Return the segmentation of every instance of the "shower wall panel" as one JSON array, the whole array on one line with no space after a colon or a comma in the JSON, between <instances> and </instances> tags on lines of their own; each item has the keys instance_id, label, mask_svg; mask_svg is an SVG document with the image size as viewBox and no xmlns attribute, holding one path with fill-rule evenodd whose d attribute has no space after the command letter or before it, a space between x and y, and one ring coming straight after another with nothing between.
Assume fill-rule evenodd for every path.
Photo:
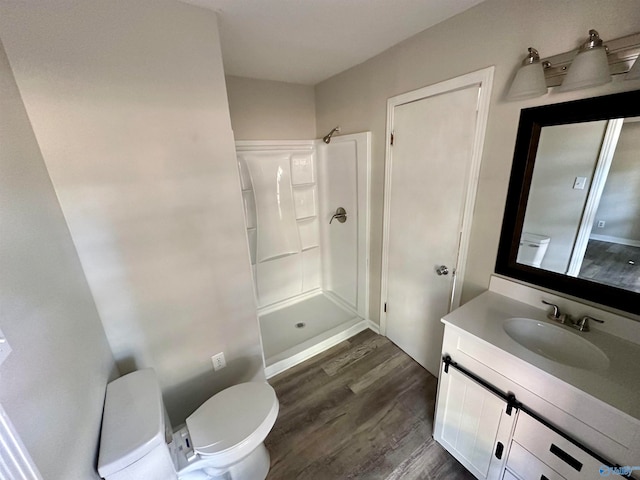
<instances>
[{"instance_id":1,"label":"shower wall panel","mask_svg":"<svg viewBox=\"0 0 640 480\"><path fill-rule=\"evenodd\" d=\"M358 223L357 192L355 188L357 171L356 160L356 142L338 142L337 138L324 148L326 154L322 156L320 167L321 184L323 203L323 225L325 229L324 246L326 252L323 272L325 280L325 289L332 292L346 302L353 308L357 310L357 253ZM347 220L344 224L334 220L330 225L330 218L340 206L347 211Z\"/></svg>"},{"instance_id":2,"label":"shower wall panel","mask_svg":"<svg viewBox=\"0 0 640 480\"><path fill-rule=\"evenodd\" d=\"M316 183L315 158L313 142L237 142L238 165L243 193L248 240L254 272L254 278L259 307L271 305L320 288L322 283L319 229L318 220L318 196Z\"/></svg>"},{"instance_id":3,"label":"shower wall panel","mask_svg":"<svg viewBox=\"0 0 640 480\"><path fill-rule=\"evenodd\" d=\"M368 318L368 237L369 225L368 210L370 154L370 133L360 133L333 137L329 144L318 143L318 174L320 194L320 220L322 255L323 290L332 294L344 302L364 318ZM335 220L330 223L331 218L339 207L346 209L347 221L342 223Z\"/></svg>"},{"instance_id":4,"label":"shower wall panel","mask_svg":"<svg viewBox=\"0 0 640 480\"><path fill-rule=\"evenodd\" d=\"M257 262L263 262L285 256L299 253L300 247L291 181L290 156L281 154L268 154L264 155L249 155L244 157L249 171L255 202L257 237L257 247L256 258ZM247 227L252 226L248 207L245 211Z\"/></svg>"}]
</instances>

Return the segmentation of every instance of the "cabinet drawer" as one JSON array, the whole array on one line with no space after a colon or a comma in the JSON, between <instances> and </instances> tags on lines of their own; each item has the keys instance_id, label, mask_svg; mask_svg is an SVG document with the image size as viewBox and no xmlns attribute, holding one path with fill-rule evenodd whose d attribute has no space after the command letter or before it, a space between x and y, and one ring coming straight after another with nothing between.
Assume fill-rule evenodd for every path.
<instances>
[{"instance_id":1,"label":"cabinet drawer","mask_svg":"<svg viewBox=\"0 0 640 480\"><path fill-rule=\"evenodd\" d=\"M514 433L514 444L519 444L538 459L568 480L577 479L590 479L597 480L602 478L599 472L602 463L582 449L522 411L519 414Z\"/></svg>"},{"instance_id":2,"label":"cabinet drawer","mask_svg":"<svg viewBox=\"0 0 640 480\"><path fill-rule=\"evenodd\" d=\"M516 474L523 480L564 480L566 479L541 461L514 440L507 460L507 467ZM508 478L505 474L505 478Z\"/></svg>"}]
</instances>

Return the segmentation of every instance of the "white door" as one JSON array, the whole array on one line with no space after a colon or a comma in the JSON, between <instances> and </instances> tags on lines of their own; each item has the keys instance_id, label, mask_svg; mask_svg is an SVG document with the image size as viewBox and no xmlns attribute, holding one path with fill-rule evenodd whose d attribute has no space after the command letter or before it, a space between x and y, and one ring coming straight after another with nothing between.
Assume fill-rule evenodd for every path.
<instances>
[{"instance_id":1,"label":"white door","mask_svg":"<svg viewBox=\"0 0 640 480\"><path fill-rule=\"evenodd\" d=\"M393 134L393 145L388 149L385 194L385 236L383 250L382 331L395 343L436 377L439 371L443 326L440 320L459 300L459 292L454 291L456 276L462 273L473 206L486 113L489 81L477 79L469 75L456 79L417 92L425 95L418 99L408 97L391 106L389 126ZM483 111L478 114L480 103Z\"/></svg>"}]
</instances>

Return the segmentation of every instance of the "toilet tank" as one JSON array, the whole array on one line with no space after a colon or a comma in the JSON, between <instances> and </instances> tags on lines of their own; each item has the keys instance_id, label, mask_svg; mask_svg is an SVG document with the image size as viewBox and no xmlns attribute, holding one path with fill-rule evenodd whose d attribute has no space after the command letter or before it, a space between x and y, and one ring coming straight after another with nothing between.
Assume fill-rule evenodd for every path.
<instances>
[{"instance_id":1,"label":"toilet tank","mask_svg":"<svg viewBox=\"0 0 640 480\"><path fill-rule=\"evenodd\" d=\"M175 469L174 458L168 444L172 441L171 428L166 415L159 384L154 370L149 368L130 373L115 380L107 385L98 462L98 473L106 480L130 480L139 479L174 480L178 478Z\"/></svg>"},{"instance_id":2,"label":"toilet tank","mask_svg":"<svg viewBox=\"0 0 640 480\"><path fill-rule=\"evenodd\" d=\"M523 232L521 236L516 262L519 263L539 268L546 253L550 240L549 236L531 233Z\"/></svg>"}]
</instances>

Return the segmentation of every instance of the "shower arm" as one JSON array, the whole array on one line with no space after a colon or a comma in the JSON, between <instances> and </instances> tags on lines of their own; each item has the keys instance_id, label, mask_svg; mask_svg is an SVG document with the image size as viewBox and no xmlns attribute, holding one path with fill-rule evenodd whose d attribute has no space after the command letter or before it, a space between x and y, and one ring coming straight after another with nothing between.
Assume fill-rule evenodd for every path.
<instances>
[{"instance_id":1,"label":"shower arm","mask_svg":"<svg viewBox=\"0 0 640 480\"><path fill-rule=\"evenodd\" d=\"M337 126L331 130L327 135L323 137L323 141L327 144L329 144L334 133L340 133L341 129L340 130L340 126Z\"/></svg>"}]
</instances>

